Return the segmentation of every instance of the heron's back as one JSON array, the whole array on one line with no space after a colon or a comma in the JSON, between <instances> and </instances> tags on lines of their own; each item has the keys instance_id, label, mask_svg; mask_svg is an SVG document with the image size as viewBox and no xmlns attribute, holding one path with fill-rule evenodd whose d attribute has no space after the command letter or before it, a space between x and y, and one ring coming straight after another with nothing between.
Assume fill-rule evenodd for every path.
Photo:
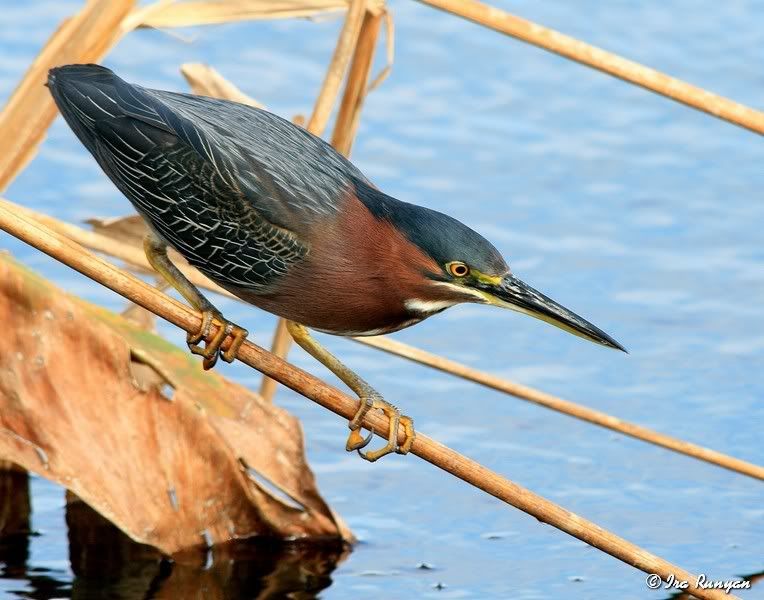
<instances>
[{"instance_id":1,"label":"heron's back","mask_svg":"<svg viewBox=\"0 0 764 600\"><path fill-rule=\"evenodd\" d=\"M266 289L308 252L316 220L335 214L346 191L365 178L356 168L321 139L267 111L223 100L141 88L123 81L106 68L95 65L72 65L51 70L48 85L66 121L112 180L151 225L156 232L207 275L223 285L253 290Z\"/></svg>"}]
</instances>

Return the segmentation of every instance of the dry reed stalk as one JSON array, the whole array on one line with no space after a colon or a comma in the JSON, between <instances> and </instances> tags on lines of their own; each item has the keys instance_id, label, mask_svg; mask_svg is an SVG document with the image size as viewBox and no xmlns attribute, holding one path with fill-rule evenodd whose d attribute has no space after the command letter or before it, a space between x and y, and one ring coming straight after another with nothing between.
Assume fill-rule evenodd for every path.
<instances>
[{"instance_id":1,"label":"dry reed stalk","mask_svg":"<svg viewBox=\"0 0 764 600\"><path fill-rule=\"evenodd\" d=\"M89 0L83 9L74 16L65 20L49 39L45 46L29 68L0 115L0 193L4 190L33 157L47 130L57 113L53 100L44 85L49 68L67 63L96 62L128 31L122 23L135 4L135 0Z\"/></svg>"},{"instance_id":2,"label":"dry reed stalk","mask_svg":"<svg viewBox=\"0 0 764 600\"><path fill-rule=\"evenodd\" d=\"M685 455L764 481L764 468L713 450L669 436L543 392L478 370L459 363L385 337L350 338L357 342L431 367L547 408ZM104 235L88 231L0 198L0 207L41 223L58 233L77 243L124 261L148 273L154 272L148 263L142 250L130 243L118 241ZM180 269L192 283L200 287L239 301L234 295L218 286L195 269L174 258ZM290 341L291 337L287 335L279 339Z\"/></svg>"},{"instance_id":3,"label":"dry reed stalk","mask_svg":"<svg viewBox=\"0 0 764 600\"><path fill-rule=\"evenodd\" d=\"M182 74L188 82L192 92L196 94L225 99L248 105L263 110L265 106L244 93L236 86L225 78L215 69L207 65L199 63L184 63L180 69Z\"/></svg>"},{"instance_id":4,"label":"dry reed stalk","mask_svg":"<svg viewBox=\"0 0 764 600\"><path fill-rule=\"evenodd\" d=\"M739 126L764 135L764 113L617 55L475 0L418 0L423 3L469 20L603 72Z\"/></svg>"},{"instance_id":5,"label":"dry reed stalk","mask_svg":"<svg viewBox=\"0 0 764 600\"><path fill-rule=\"evenodd\" d=\"M287 329L287 321L282 318L278 318L270 348L270 352L282 359L286 359L293 342L293 339ZM277 388L277 381L266 376L263 376L260 388L258 392L263 399L267 401L273 401Z\"/></svg>"},{"instance_id":6,"label":"dry reed stalk","mask_svg":"<svg viewBox=\"0 0 764 600\"><path fill-rule=\"evenodd\" d=\"M154 10L150 14L137 16L140 26L159 28L190 27L195 26L220 24L239 21L290 18L307 18L347 10L351 0L195 0L184 2L173 2ZM369 0L369 9L376 13L382 12L385 0Z\"/></svg>"},{"instance_id":7,"label":"dry reed stalk","mask_svg":"<svg viewBox=\"0 0 764 600\"><path fill-rule=\"evenodd\" d=\"M313 112L307 126L307 130L315 135L321 136L328 122L329 118L358 39L364 15L366 11L367 0L350 0L349 6L346 18L338 39L337 44L314 107Z\"/></svg>"},{"instance_id":8,"label":"dry reed stalk","mask_svg":"<svg viewBox=\"0 0 764 600\"><path fill-rule=\"evenodd\" d=\"M353 141L355 137L360 119L361 108L366 96L366 91L378 38L383 18L382 14L377 15L367 12L364 17L358 40L348 74L346 85L336 121L331 142L336 150L346 156L350 155Z\"/></svg>"},{"instance_id":9,"label":"dry reed stalk","mask_svg":"<svg viewBox=\"0 0 764 600\"><path fill-rule=\"evenodd\" d=\"M365 94L367 94L376 89L390 74L394 60L394 48L395 44L394 40L395 32L394 21L390 10L385 10L382 14L385 26L386 64L380 72L376 75L374 79L368 87Z\"/></svg>"},{"instance_id":10,"label":"dry reed stalk","mask_svg":"<svg viewBox=\"0 0 764 600\"><path fill-rule=\"evenodd\" d=\"M698 588L696 576L497 474L478 463L431 439L419 432L411 448L411 453L495 497L644 572L657 574L664 580L671 578L691 582L691 590L697 598L713 600L736 598L720 590ZM57 260L188 332L197 332L203 323L200 314L130 274L119 269L63 236L32 220L28 220L0 205L0 228ZM346 419L351 419L357 411L359 401L342 393L306 372L293 366L249 341L245 341L236 355L239 360ZM379 435L385 435L390 421L379 411L370 411L363 426ZM216 327L207 337L208 342L217 332ZM224 349L230 344L230 337L223 345ZM404 434L400 432L400 443Z\"/></svg>"}]
</instances>

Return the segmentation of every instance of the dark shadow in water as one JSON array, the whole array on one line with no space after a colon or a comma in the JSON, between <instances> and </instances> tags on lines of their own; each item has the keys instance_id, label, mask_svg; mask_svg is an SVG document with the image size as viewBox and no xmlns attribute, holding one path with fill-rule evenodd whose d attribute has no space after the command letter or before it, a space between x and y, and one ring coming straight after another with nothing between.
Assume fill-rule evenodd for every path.
<instances>
[{"instance_id":1,"label":"dark shadow in water","mask_svg":"<svg viewBox=\"0 0 764 600\"><path fill-rule=\"evenodd\" d=\"M59 574L43 568L28 568L30 538L35 535L32 531L30 522L31 508L28 473L3 461L0 465L0 578L24 581L27 590L18 592L19 597L45 599L68 596L70 589L70 583L56 578Z\"/></svg>"},{"instance_id":2,"label":"dark shadow in water","mask_svg":"<svg viewBox=\"0 0 764 600\"><path fill-rule=\"evenodd\" d=\"M69 533L69 556L74 578L71 582L64 573L31 568L28 563L29 534L27 514L26 530L0 538L0 578L19 580L19 588L27 588L14 593L16 597L45 600L68 597L79 600L110 598L127 600L156 598L161 599L258 599L293 598L298 600L315 598L319 592L331 585L331 573L348 552L347 546L336 542L312 543L257 539L220 546L208 551L192 552L168 559L149 546L136 543L83 502L74 500L67 505L66 517ZM0 501L0 519L8 496L3 494ZM0 471L0 491L5 491L2 480L8 474ZM27 487L15 481L14 489Z\"/></svg>"},{"instance_id":3,"label":"dark shadow in water","mask_svg":"<svg viewBox=\"0 0 764 600\"><path fill-rule=\"evenodd\" d=\"M16 572L24 569L28 559L29 543L29 537L31 533L30 521L31 505L29 491L29 478L28 473L8 463L0 462L0 577L13 577Z\"/></svg>"}]
</instances>

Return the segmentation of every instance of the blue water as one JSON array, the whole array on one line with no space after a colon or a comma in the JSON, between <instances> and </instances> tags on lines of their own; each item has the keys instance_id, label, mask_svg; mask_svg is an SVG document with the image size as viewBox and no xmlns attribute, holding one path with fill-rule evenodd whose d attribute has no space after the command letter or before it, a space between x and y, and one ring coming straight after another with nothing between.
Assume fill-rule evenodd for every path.
<instances>
[{"instance_id":1,"label":"blue water","mask_svg":"<svg viewBox=\"0 0 764 600\"><path fill-rule=\"evenodd\" d=\"M394 337L462 362L758 464L764 463L764 370L764 203L764 148L760 137L570 62L413 2L392 2L396 25L396 58L391 78L367 100L353 159L387 194L449 212L493 240L520 277L596 323L630 349L630 356L597 347L520 315L478 306L458 307ZM763 483L609 432L337 338L321 339L414 419L419 429L527 487L686 568L722 580L764 571ZM343 452L346 424L308 401L282 390L276 400L304 421L308 454L323 494L363 541L334 571L323 598L664 598L667 591L649 592L643 574L451 478L414 457L390 457L372 466ZM671 2L517 1L495 2L510 11L758 108L764 96L764 1ZM334 45L340 21L251 23L182 31L183 39L150 30L131 33L104 62L129 80L168 89L186 89L177 67L184 61L206 61L280 115L308 114ZM127 213L130 209L59 118L36 159L7 192L9 199L72 221ZM6 98L57 22L78 7L78 1L3 2L0 24L0 98ZM74 575L69 561L62 489L36 477L32 481L33 528L42 535L30 538L28 568L62 582L57 597L66 596ZM65 288L116 310L123 306L120 298L4 235L0 245ZM275 319L238 303L218 301L227 316L248 328L257 343L268 344ZM0 592L11 598L31 593L30 574L0 579ZM241 365L221 366L225 374L256 389L260 376ZM327 374L301 351L293 351L294 362L323 377ZM764 583L741 594L742 598L764 598ZM180 334L165 326L161 332L180 344Z\"/></svg>"}]
</instances>

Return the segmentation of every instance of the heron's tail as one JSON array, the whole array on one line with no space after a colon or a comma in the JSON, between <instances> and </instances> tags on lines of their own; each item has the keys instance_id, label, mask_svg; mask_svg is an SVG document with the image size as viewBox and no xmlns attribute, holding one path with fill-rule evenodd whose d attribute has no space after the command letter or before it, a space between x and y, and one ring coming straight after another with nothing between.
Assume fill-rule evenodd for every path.
<instances>
[{"instance_id":1,"label":"heron's tail","mask_svg":"<svg viewBox=\"0 0 764 600\"><path fill-rule=\"evenodd\" d=\"M95 154L97 145L96 136L96 124L99 120L119 116L121 112L116 102L115 74L107 68L94 64L70 65L54 68L49 71L47 85L59 110L70 127L90 152Z\"/></svg>"}]
</instances>

